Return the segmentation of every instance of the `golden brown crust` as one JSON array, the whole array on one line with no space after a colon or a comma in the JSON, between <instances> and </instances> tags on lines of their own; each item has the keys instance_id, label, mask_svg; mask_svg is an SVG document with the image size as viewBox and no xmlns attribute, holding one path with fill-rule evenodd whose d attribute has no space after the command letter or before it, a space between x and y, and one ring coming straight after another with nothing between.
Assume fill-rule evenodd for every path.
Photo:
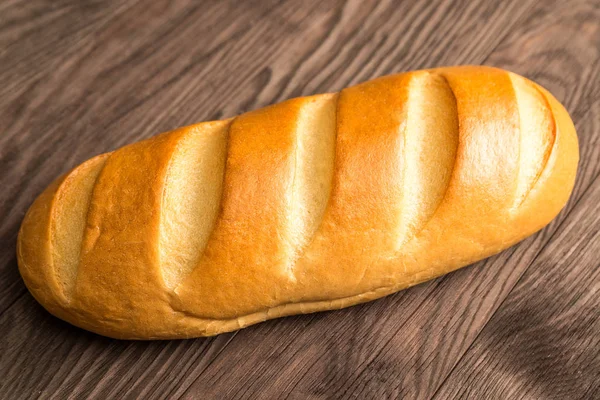
<instances>
[{"instance_id":1,"label":"golden brown crust","mask_svg":"<svg viewBox=\"0 0 600 400\"><path fill-rule=\"evenodd\" d=\"M226 121L203 123L169 132L90 160L54 182L31 206L20 229L17 251L20 271L31 293L49 312L78 326L110 337L135 339L180 338L219 334L280 316L340 308L381 297L445 273L501 251L546 225L567 202L574 182L578 158L577 136L567 112L545 89L515 74L489 67L450 67L383 77L333 94L294 99ZM195 146L211 150L195 156Z\"/></svg>"}]
</instances>

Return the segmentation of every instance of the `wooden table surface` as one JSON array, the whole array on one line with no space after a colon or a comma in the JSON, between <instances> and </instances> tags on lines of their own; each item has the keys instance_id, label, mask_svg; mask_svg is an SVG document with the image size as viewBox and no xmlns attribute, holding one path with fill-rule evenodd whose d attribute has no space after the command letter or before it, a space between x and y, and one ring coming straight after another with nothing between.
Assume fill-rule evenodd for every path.
<instances>
[{"instance_id":1,"label":"wooden table surface","mask_svg":"<svg viewBox=\"0 0 600 400\"><path fill-rule=\"evenodd\" d=\"M0 15L0 399L34 398L249 399L403 398L414 399L600 399L600 0L360 1L153 1L1 0ZM578 177L572 198L559 217L541 232L497 256L389 297L345 310L284 318L212 338L179 341L135 342L111 340L77 329L49 315L28 293L18 273L15 252L16 232L31 201L55 178L87 158L165 130L195 122L226 117L295 96L332 91L387 73L437 66L469 63L503 67L534 79L552 91L571 113L579 134L581 157Z\"/></svg>"}]
</instances>

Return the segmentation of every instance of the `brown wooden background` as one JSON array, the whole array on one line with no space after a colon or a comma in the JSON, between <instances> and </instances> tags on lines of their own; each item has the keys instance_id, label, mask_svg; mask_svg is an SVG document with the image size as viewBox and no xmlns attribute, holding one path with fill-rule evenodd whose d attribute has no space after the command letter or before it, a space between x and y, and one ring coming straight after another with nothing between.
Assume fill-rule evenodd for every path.
<instances>
[{"instance_id":1,"label":"brown wooden background","mask_svg":"<svg viewBox=\"0 0 600 400\"><path fill-rule=\"evenodd\" d=\"M600 0L416 1L153 1L1 0L0 5L0 398L115 398L170 399L187 398L310 399L345 398L600 399ZM18 227L33 198L58 175L91 156L180 125L229 116L298 95L330 91L383 74L419 68L465 63L493 65L516 71L545 85L567 106L577 126L582 158L577 183L568 207L545 230L494 258L381 300L339 311L284 318L213 338L182 341L132 342L111 340L77 329L47 314L28 293L16 270L15 245Z\"/></svg>"}]
</instances>

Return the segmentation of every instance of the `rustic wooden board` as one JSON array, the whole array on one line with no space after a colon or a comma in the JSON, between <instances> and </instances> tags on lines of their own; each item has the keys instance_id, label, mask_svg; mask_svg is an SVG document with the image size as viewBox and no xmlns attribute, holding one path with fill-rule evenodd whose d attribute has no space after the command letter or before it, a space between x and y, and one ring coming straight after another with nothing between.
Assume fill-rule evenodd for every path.
<instances>
[{"instance_id":1,"label":"rustic wooden board","mask_svg":"<svg viewBox=\"0 0 600 400\"><path fill-rule=\"evenodd\" d=\"M361 398L600 399L600 4L599 0L415 1L166 1L79 1L4 0L0 6L0 286L0 398L266 398ZM77 329L49 315L29 295L17 272L15 253L16 233L26 210L38 193L54 178L89 157L178 126L233 115L294 96L331 91L387 73L437 66L470 63L510 68L545 85L568 107L580 136L581 160L578 179L571 201L555 221L539 233L499 255L446 276L374 302L338 311L285 318L216 337L183 341L147 342L114 341Z\"/></svg>"}]
</instances>

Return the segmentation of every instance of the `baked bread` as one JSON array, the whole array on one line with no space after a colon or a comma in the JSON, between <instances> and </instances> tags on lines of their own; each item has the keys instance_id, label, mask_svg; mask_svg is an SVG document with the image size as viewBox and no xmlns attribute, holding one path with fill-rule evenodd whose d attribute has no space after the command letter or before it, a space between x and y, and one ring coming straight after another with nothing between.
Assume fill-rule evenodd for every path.
<instances>
[{"instance_id":1,"label":"baked bread","mask_svg":"<svg viewBox=\"0 0 600 400\"><path fill-rule=\"evenodd\" d=\"M21 226L17 248L20 272L32 295L52 314L82 328L110 337L131 339L184 338L219 334L280 316L340 308L372 300L441 275L501 251L547 225L565 205L573 186L578 160L578 146L574 126L565 109L544 88L513 73L493 68L464 66L418 71L379 78L335 93L293 99L227 120L201 123L171 131L88 160L51 184L31 206Z\"/></svg>"}]
</instances>

